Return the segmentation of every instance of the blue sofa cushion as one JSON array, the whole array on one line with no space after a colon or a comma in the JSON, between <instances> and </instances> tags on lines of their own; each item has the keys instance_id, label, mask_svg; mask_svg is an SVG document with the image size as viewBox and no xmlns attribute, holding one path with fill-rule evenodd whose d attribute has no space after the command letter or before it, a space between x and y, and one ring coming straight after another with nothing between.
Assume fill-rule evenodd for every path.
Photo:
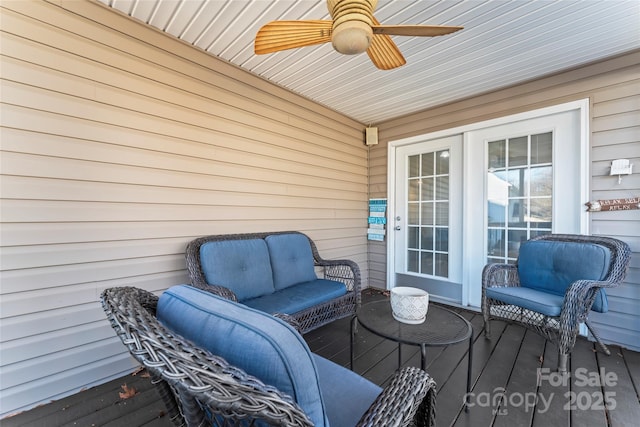
<instances>
[{"instance_id":1,"label":"blue sofa cushion","mask_svg":"<svg viewBox=\"0 0 640 427\"><path fill-rule=\"evenodd\" d=\"M331 427L354 427L382 391L380 387L353 372L326 359L314 354L314 356L320 379L320 387Z\"/></svg>"},{"instance_id":2,"label":"blue sofa cushion","mask_svg":"<svg viewBox=\"0 0 640 427\"><path fill-rule=\"evenodd\" d=\"M503 302L521 307L550 316L556 317L560 315L563 303L564 297L556 294L525 287L487 287L486 292L487 298L495 299Z\"/></svg>"},{"instance_id":3,"label":"blue sofa cushion","mask_svg":"<svg viewBox=\"0 0 640 427\"><path fill-rule=\"evenodd\" d=\"M274 293L243 301L243 304L268 313L278 313L293 314L316 305L321 304L332 299L340 297L347 293L346 287L343 283L335 281L323 279L317 279L312 281L303 283L280 290Z\"/></svg>"},{"instance_id":4,"label":"blue sofa cushion","mask_svg":"<svg viewBox=\"0 0 640 427\"><path fill-rule=\"evenodd\" d=\"M328 425L314 359L305 341L291 326L272 316L190 286L182 285L170 288L161 295L157 307L157 316L160 322L176 333L214 354L221 356L231 364L260 379L265 383L273 386L292 397L317 426Z\"/></svg>"},{"instance_id":5,"label":"blue sofa cushion","mask_svg":"<svg viewBox=\"0 0 640 427\"><path fill-rule=\"evenodd\" d=\"M265 240L269 249L274 285L276 290L283 289L296 284L307 282L317 279L314 269L314 262L309 241L306 236L299 234L277 234L267 236Z\"/></svg>"},{"instance_id":6,"label":"blue sofa cushion","mask_svg":"<svg viewBox=\"0 0 640 427\"><path fill-rule=\"evenodd\" d=\"M268 249L264 239L250 239L248 240L231 240L207 242L200 247L201 268L208 284L225 286L235 293L239 301L257 297L274 292L273 277Z\"/></svg>"},{"instance_id":7,"label":"blue sofa cushion","mask_svg":"<svg viewBox=\"0 0 640 427\"><path fill-rule=\"evenodd\" d=\"M549 241L527 241L521 245L518 260L518 273L521 286L551 293L557 295L564 295L570 284L577 280L601 280L605 278L609 270L611 254L609 249L600 245L589 243ZM608 308L605 290L601 288L592 309L596 311L606 312Z\"/></svg>"}]
</instances>

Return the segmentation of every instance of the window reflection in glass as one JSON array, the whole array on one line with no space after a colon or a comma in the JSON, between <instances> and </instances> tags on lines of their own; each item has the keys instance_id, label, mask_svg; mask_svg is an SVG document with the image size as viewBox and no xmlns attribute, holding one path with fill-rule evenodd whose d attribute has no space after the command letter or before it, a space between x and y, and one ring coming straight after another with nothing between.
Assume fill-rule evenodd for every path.
<instances>
[{"instance_id":1,"label":"window reflection in glass","mask_svg":"<svg viewBox=\"0 0 640 427\"><path fill-rule=\"evenodd\" d=\"M553 173L552 161L553 145L553 131L531 135L522 136L489 142L487 146L487 254L488 262L512 263L516 260L521 242L537 235L552 232L552 207Z\"/></svg>"},{"instance_id":2,"label":"window reflection in glass","mask_svg":"<svg viewBox=\"0 0 640 427\"><path fill-rule=\"evenodd\" d=\"M531 192L531 196L552 196L552 185L553 181L552 174L552 166L544 166L542 167L534 167L530 169Z\"/></svg>"}]
</instances>

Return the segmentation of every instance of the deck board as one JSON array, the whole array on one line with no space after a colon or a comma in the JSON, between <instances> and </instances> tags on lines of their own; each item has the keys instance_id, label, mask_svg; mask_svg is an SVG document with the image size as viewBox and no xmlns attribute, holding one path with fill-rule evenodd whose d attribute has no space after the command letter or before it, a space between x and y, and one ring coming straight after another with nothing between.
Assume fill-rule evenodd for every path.
<instances>
[{"instance_id":1,"label":"deck board","mask_svg":"<svg viewBox=\"0 0 640 427\"><path fill-rule=\"evenodd\" d=\"M583 338L578 339L570 360L571 376L566 384L556 385L538 378L540 368L547 368L553 374L557 363L557 348L538 335L519 326L493 320L491 339L485 338L482 317L476 312L454 309L470 321L474 329L472 387L473 406L465 412L463 402L466 385L468 346L465 342L441 348L433 347L427 349L427 370L438 383L436 418L438 426L504 427L509 426L569 427L573 426L616 427L637 425L640 418L640 353L610 345L611 357L595 349L594 344ZM121 377L101 385L0 421L1 427L118 426L168 427L172 425L166 414L161 400L149 378L139 373ZM384 387L398 367L398 347L396 343L381 338L362 328L358 328L355 343L356 357L353 370ZM304 336L311 350L343 366L350 366L350 319L341 319L309 333ZM588 399L597 400L607 392L615 401L615 408L608 410L596 408L569 410L571 393L575 394L574 406L584 406ZM576 371L579 367L589 374L603 372L615 376L615 381L602 381L602 386L578 381ZM402 366L420 366L420 353L417 346L402 345ZM125 383L139 392L129 399L121 399L119 393ZM368 291L364 296L364 302L388 298L384 293ZM523 398L533 395L539 397L536 407L526 407ZM548 408L543 405L540 396L552 402ZM505 397L501 405L493 404L500 401L500 392ZM488 403L479 399L481 395L490 399Z\"/></svg>"}]
</instances>

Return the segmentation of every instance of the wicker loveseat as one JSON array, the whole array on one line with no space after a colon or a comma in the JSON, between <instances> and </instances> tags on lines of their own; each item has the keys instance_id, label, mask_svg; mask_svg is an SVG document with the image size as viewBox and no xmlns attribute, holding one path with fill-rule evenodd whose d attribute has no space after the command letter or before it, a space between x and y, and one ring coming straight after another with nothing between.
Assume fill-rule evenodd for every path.
<instances>
[{"instance_id":1,"label":"wicker loveseat","mask_svg":"<svg viewBox=\"0 0 640 427\"><path fill-rule=\"evenodd\" d=\"M580 323L584 322L602 350L609 355L609 351L588 319L590 311L605 312L609 309L605 288L616 287L624 280L630 259L630 247L620 240L607 237L565 234L548 234L533 238L521 244L517 264L489 264L484 267L482 277L482 309L486 336L490 335L490 319L497 319L517 322L537 332L558 346L558 371L566 371L568 357L575 343Z\"/></svg>"},{"instance_id":2,"label":"wicker loveseat","mask_svg":"<svg viewBox=\"0 0 640 427\"><path fill-rule=\"evenodd\" d=\"M353 314L361 301L361 281L359 266L351 260L326 260L321 258L313 241L303 233L289 231L206 236L191 241L186 247L186 262L192 286L196 287L268 313L281 313L291 316L298 322L300 332L305 333L330 322ZM317 271L322 276L317 278Z\"/></svg>"},{"instance_id":3,"label":"wicker loveseat","mask_svg":"<svg viewBox=\"0 0 640 427\"><path fill-rule=\"evenodd\" d=\"M363 426L434 426L435 384L426 372L412 367L398 371L384 390L349 370L312 353L299 333L284 321L265 313L190 286L183 285L170 288L159 297L142 289L125 287L107 289L102 294L102 304L111 325L130 352L151 374L168 410L168 415L177 426L325 426L340 427Z\"/></svg>"}]
</instances>

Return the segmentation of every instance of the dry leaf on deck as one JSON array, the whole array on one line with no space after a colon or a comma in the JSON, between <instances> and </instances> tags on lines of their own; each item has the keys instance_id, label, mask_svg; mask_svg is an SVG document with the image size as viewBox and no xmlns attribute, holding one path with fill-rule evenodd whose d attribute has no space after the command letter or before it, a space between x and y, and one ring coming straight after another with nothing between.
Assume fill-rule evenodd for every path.
<instances>
[{"instance_id":1,"label":"dry leaf on deck","mask_svg":"<svg viewBox=\"0 0 640 427\"><path fill-rule=\"evenodd\" d=\"M119 392L119 395L121 399L128 399L136 395L137 393L136 389L133 387L128 387L126 383L125 384L121 386L121 387L123 391Z\"/></svg>"}]
</instances>

